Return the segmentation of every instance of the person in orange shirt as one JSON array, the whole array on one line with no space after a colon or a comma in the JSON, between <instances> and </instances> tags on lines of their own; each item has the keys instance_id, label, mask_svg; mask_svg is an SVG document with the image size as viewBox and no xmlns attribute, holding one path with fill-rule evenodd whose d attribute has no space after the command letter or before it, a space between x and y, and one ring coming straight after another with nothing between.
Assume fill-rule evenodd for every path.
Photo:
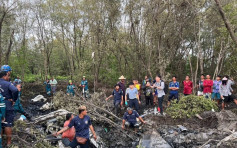
<instances>
[{"instance_id":1,"label":"person in orange shirt","mask_svg":"<svg viewBox=\"0 0 237 148\"><path fill-rule=\"evenodd\" d=\"M72 142L75 137L75 128L73 127L67 130L68 131L63 132L62 137L63 138L62 142L66 147L69 146L70 142ZM66 115L66 120L64 124L64 127L67 127L73 118L74 118L73 114L69 113Z\"/></svg>"}]
</instances>

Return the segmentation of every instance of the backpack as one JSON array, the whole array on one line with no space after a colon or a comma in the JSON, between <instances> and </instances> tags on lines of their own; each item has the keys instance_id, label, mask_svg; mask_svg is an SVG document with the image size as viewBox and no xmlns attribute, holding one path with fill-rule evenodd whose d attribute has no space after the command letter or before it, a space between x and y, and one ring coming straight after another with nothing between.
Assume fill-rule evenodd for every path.
<instances>
[{"instance_id":1,"label":"backpack","mask_svg":"<svg viewBox=\"0 0 237 148\"><path fill-rule=\"evenodd\" d=\"M160 82L164 82L164 90L165 94L168 94L168 84L166 84L163 80Z\"/></svg>"}]
</instances>

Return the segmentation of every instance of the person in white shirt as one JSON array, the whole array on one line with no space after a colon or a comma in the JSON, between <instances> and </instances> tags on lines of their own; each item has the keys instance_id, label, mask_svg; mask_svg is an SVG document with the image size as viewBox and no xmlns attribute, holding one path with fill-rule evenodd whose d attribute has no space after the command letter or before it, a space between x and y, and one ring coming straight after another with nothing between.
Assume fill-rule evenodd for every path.
<instances>
[{"instance_id":1,"label":"person in white shirt","mask_svg":"<svg viewBox=\"0 0 237 148\"><path fill-rule=\"evenodd\" d=\"M53 95L54 94L55 94L57 86L57 83L58 85L56 78L55 80L53 76L52 78L49 83L50 83Z\"/></svg>"}]
</instances>

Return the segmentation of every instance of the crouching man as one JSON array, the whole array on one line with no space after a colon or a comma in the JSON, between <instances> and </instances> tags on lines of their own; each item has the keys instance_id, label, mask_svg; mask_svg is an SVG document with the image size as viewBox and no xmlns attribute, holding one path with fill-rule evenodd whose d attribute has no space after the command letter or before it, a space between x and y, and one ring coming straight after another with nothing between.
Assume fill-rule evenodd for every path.
<instances>
[{"instance_id":1,"label":"crouching man","mask_svg":"<svg viewBox=\"0 0 237 148\"><path fill-rule=\"evenodd\" d=\"M139 124L138 124L136 119L138 118L141 122L145 124L146 122L141 118L137 112L138 111L133 110L132 108L128 107L127 110L128 111L124 113L122 124L122 129L125 129L125 125L127 127L134 128L138 128L139 126Z\"/></svg>"}]
</instances>

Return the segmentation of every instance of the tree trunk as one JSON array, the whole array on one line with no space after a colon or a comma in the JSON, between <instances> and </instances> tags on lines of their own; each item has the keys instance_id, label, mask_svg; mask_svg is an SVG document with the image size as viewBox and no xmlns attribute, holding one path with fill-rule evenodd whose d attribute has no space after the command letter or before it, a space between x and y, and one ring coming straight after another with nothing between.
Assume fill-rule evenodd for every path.
<instances>
[{"instance_id":1,"label":"tree trunk","mask_svg":"<svg viewBox=\"0 0 237 148\"><path fill-rule=\"evenodd\" d=\"M2 32L3 22L6 15L6 12L4 11L0 20L0 65L2 65L2 52L3 54L2 47Z\"/></svg>"},{"instance_id":2,"label":"tree trunk","mask_svg":"<svg viewBox=\"0 0 237 148\"><path fill-rule=\"evenodd\" d=\"M231 25L229 21L226 17L221 5L220 6L220 1L219 0L215 0L216 3L221 16L223 20L228 31L229 32L232 39L236 46L237 46L237 37L236 37L234 32L231 27Z\"/></svg>"},{"instance_id":3,"label":"tree trunk","mask_svg":"<svg viewBox=\"0 0 237 148\"><path fill-rule=\"evenodd\" d=\"M8 47L5 58L5 64L9 65L7 64L9 64L9 59L11 51L11 49L13 42L14 30L13 30L10 37L10 41Z\"/></svg>"}]
</instances>

